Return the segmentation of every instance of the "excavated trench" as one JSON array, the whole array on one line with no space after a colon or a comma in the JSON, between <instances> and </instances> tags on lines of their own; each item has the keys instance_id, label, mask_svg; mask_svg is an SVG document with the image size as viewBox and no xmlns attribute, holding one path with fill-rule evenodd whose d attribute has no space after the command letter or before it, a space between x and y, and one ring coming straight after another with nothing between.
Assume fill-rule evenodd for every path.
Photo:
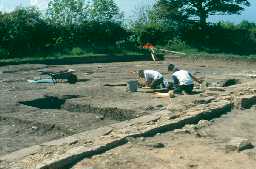
<instances>
[{"instance_id":1,"label":"excavated trench","mask_svg":"<svg viewBox=\"0 0 256 169\"><path fill-rule=\"evenodd\" d=\"M1 123L0 128L6 126L11 130L14 126L20 130L13 134L14 137L18 137L21 135L27 135L33 138L28 141L27 145L39 144L46 141L63 137L75 134L84 131L94 129L118 122L132 119L138 117L138 112L131 110L118 108L113 106L113 107L96 106L89 102L83 100L87 99L74 95L70 96L64 96L60 98L59 97L47 96L31 100L19 102L20 104L36 108L38 111L32 119L27 120L23 118L6 117L0 118ZM184 121L184 125L198 122L201 119L206 119L208 120L220 117L223 114L230 112L232 109L230 106L225 109L220 111L216 110L214 114L213 112L211 117L203 115L194 119L193 121ZM168 126L167 127L159 129L150 133L145 133L145 136L151 136L159 132L165 132L170 130L173 126ZM241 103L244 108L249 108L254 104L254 100L245 103ZM47 120L40 121L40 118L36 118L45 111L50 112L44 118ZM55 116L54 111L58 111L60 115L54 119L50 119ZM33 139L39 136L40 138L36 143ZM183 128L183 122L181 126L174 126L174 128ZM233 85L235 80L230 80L229 84ZM55 121L63 121L63 123L55 123ZM17 149L23 148L21 143ZM76 120L73 116L79 116ZM70 121L66 121L66 119L70 119ZM86 123L90 125L82 125Z\"/></svg>"},{"instance_id":2,"label":"excavated trench","mask_svg":"<svg viewBox=\"0 0 256 169\"><path fill-rule=\"evenodd\" d=\"M0 150L0 155L2 155L27 147L34 145L68 136L88 130L94 129L129 119L135 118L135 113L125 109L119 109L115 107L96 107L89 104L81 105L79 104L75 105L68 102L71 99L77 98L79 96L67 96L62 98L45 96L47 97L38 98L33 100L18 102L22 105L28 106L28 109L33 109L31 111L23 112L16 112L0 115L0 143L1 141Z\"/></svg>"},{"instance_id":3,"label":"excavated trench","mask_svg":"<svg viewBox=\"0 0 256 169\"><path fill-rule=\"evenodd\" d=\"M103 107L95 106L89 103L87 104L78 104L70 102L69 101L69 100L74 98L78 98L78 96L67 97L61 98L51 96L47 96L43 98L34 99L36 100L26 101L20 102L20 104L41 109L52 109L65 110L70 112L85 113L89 113L96 114L99 118L104 119L109 119L117 121L122 121L131 119L136 118L135 111L129 109L123 109L115 107Z\"/></svg>"}]
</instances>

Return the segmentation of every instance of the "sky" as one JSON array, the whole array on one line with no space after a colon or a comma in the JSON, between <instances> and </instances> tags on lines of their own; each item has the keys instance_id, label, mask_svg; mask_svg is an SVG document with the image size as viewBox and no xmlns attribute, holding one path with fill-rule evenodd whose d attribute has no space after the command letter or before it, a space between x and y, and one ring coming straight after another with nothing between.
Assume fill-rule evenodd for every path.
<instances>
[{"instance_id":1,"label":"sky","mask_svg":"<svg viewBox=\"0 0 256 169\"><path fill-rule=\"evenodd\" d=\"M247 8L246 9L246 10L242 12L242 15L216 16L210 17L209 20L210 22L223 21L238 23L243 20L247 20L252 22L256 22L256 1L254 0L248 0L251 2L251 6ZM43 10L47 8L48 2L50 0L0 0L0 10L3 11L10 11L14 9L18 6L36 6ZM125 13L126 18L128 18L134 15L133 13L137 11L135 10L146 5L150 5L154 3L156 1L154 0L115 0L118 5L119 6L121 11Z\"/></svg>"}]
</instances>

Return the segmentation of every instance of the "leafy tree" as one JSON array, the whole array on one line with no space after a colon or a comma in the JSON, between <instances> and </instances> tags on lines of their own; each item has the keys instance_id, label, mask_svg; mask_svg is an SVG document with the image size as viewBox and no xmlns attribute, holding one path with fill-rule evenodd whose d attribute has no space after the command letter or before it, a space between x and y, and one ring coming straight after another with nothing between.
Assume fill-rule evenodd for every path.
<instances>
[{"instance_id":1,"label":"leafy tree","mask_svg":"<svg viewBox=\"0 0 256 169\"><path fill-rule=\"evenodd\" d=\"M142 5L144 6L136 7L135 8L133 12L133 19L130 24L133 25L138 25L147 24L151 22L150 14L152 10L152 6L146 5Z\"/></svg>"},{"instance_id":2,"label":"leafy tree","mask_svg":"<svg viewBox=\"0 0 256 169\"><path fill-rule=\"evenodd\" d=\"M46 22L42 19L41 14L37 9L33 8L21 8L9 13L7 13L0 15L0 48L6 49L7 53L12 56L16 55L16 57L32 53L33 52L38 51L45 47L44 45L47 40L47 26Z\"/></svg>"},{"instance_id":3,"label":"leafy tree","mask_svg":"<svg viewBox=\"0 0 256 169\"><path fill-rule=\"evenodd\" d=\"M149 5L144 5L139 8L135 8L134 15L135 20L130 23L131 29L133 32L134 36L133 40L140 45L142 45L146 43L151 43L157 45L162 45L166 44L169 40L174 38L174 35L177 35L175 29L176 29L175 25L169 22L169 20L159 18L155 11L153 7Z\"/></svg>"},{"instance_id":4,"label":"leafy tree","mask_svg":"<svg viewBox=\"0 0 256 169\"><path fill-rule=\"evenodd\" d=\"M84 1L82 0L51 0L48 5L47 15L51 22L52 22L64 25L78 24L80 23L87 18L87 10L86 10L88 6L84 4Z\"/></svg>"},{"instance_id":5,"label":"leafy tree","mask_svg":"<svg viewBox=\"0 0 256 169\"><path fill-rule=\"evenodd\" d=\"M155 6L155 8L157 11L159 16L164 18L178 20L183 20L183 21L187 19L192 20L194 19L199 20L200 25L206 25L206 21L209 16L212 15L238 14L244 9L244 7L251 5L250 4L248 0L158 0Z\"/></svg>"},{"instance_id":6,"label":"leafy tree","mask_svg":"<svg viewBox=\"0 0 256 169\"><path fill-rule=\"evenodd\" d=\"M245 21L243 21L238 25L241 29L245 29L250 30L256 29L256 23L252 23L244 20Z\"/></svg>"},{"instance_id":7,"label":"leafy tree","mask_svg":"<svg viewBox=\"0 0 256 169\"><path fill-rule=\"evenodd\" d=\"M122 18L122 14L121 14L117 5L114 1L115 0L93 0L91 5L90 8L91 19L97 21L103 22L110 21L115 21L121 18Z\"/></svg>"}]
</instances>

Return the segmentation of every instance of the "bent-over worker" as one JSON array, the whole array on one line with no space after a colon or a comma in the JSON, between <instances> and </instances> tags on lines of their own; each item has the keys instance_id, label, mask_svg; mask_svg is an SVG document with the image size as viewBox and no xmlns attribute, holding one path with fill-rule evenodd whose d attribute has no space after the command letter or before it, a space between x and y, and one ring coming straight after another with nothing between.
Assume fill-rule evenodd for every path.
<instances>
[{"instance_id":1,"label":"bent-over worker","mask_svg":"<svg viewBox=\"0 0 256 169\"><path fill-rule=\"evenodd\" d=\"M202 81L193 76L191 73L185 70L179 70L174 64L170 64L168 67L168 72L170 72L172 73L171 77L173 81L174 93L176 94L180 94L184 91L188 94L192 94L193 88L194 88L194 84L193 80L199 83L202 83Z\"/></svg>"},{"instance_id":2,"label":"bent-over worker","mask_svg":"<svg viewBox=\"0 0 256 169\"><path fill-rule=\"evenodd\" d=\"M147 87L151 87L149 88L155 89L159 86L161 87L159 88L164 88L165 84L164 86L164 79L162 74L157 71L153 70L139 70L138 73L139 78L145 81L145 86Z\"/></svg>"}]
</instances>

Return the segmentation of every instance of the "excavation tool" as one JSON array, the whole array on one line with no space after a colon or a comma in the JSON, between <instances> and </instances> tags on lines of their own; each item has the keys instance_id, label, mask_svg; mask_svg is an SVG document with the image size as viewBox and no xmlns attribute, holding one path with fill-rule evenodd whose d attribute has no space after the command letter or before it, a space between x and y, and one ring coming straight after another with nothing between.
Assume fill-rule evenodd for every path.
<instances>
[{"instance_id":1,"label":"excavation tool","mask_svg":"<svg viewBox=\"0 0 256 169\"><path fill-rule=\"evenodd\" d=\"M151 56L154 62L155 61L159 61L161 56L162 55L166 53L169 53L182 55L186 55L185 53L173 51L161 48L157 48L153 45L150 43L146 43L143 47L144 49L148 49L150 52Z\"/></svg>"}]
</instances>

